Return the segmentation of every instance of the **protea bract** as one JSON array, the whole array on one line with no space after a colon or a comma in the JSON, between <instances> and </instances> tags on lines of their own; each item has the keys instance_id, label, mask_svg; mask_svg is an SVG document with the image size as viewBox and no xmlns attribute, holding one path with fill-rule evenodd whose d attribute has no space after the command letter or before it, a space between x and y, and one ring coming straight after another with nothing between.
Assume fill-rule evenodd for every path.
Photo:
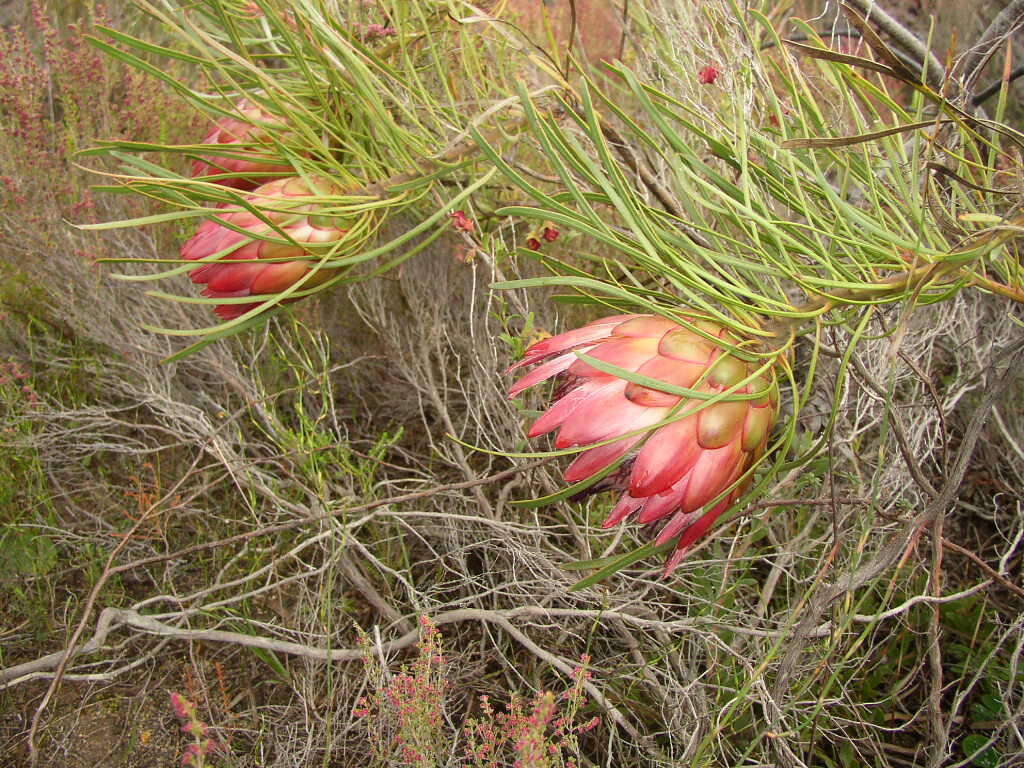
<instances>
[{"instance_id":1,"label":"protea bract","mask_svg":"<svg viewBox=\"0 0 1024 768\"><path fill-rule=\"evenodd\" d=\"M245 99L235 105L240 117L220 117L204 140L202 144L215 145L227 150L227 154L210 154L194 161L192 168L192 177L218 176L213 181L221 185L241 190L250 190L273 179L294 174L292 166L282 163L281 159L272 153L272 145L267 126L280 126L284 124L283 120Z\"/></svg>"},{"instance_id":2,"label":"protea bract","mask_svg":"<svg viewBox=\"0 0 1024 768\"><path fill-rule=\"evenodd\" d=\"M760 364L743 360L723 347L738 345L739 339L719 324L703 318L687 317L689 328L670 319L652 315L622 315L606 318L533 344L510 370L541 363L510 388L510 398L547 379L558 377L554 404L530 427L530 438L558 430L555 446L560 449L601 443L579 454L563 474L568 483L580 482L622 460L622 464L591 490L615 488L624 492L603 524L609 528L634 515L641 524L665 521L655 540L660 545L679 536L675 551L665 565L666 576L681 562L689 548L743 492L739 480L764 451L778 412L778 389L773 373L759 372ZM578 353L644 378L646 383L632 382L587 363ZM722 399L707 406L708 400L721 393Z\"/></svg>"},{"instance_id":3,"label":"protea bract","mask_svg":"<svg viewBox=\"0 0 1024 768\"><path fill-rule=\"evenodd\" d=\"M348 252L359 245L367 230L367 213L345 216L332 213L325 198L344 194L342 186L322 177L299 178L292 177L263 184L243 199L260 213L226 203L217 207L227 210L204 222L197 233L182 246L181 255L185 260L209 260L189 273L194 283L207 285L201 295L217 299L234 299L281 293L306 276L298 290L313 288L336 274L336 269L319 268L318 263L325 255L340 256L342 247ZM263 302L220 303L214 310L224 320L236 318ZM347 238L353 242L341 244Z\"/></svg>"}]
</instances>

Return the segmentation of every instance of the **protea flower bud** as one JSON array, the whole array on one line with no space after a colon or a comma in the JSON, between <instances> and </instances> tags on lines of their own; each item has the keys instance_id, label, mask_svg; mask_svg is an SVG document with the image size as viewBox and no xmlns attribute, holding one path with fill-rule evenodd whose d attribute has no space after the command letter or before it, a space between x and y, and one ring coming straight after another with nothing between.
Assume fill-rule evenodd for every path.
<instances>
[{"instance_id":1,"label":"protea flower bud","mask_svg":"<svg viewBox=\"0 0 1024 768\"><path fill-rule=\"evenodd\" d=\"M200 177L216 174L240 174L236 176L216 179L218 184L241 190L250 190L275 178L293 175L294 169L289 165L281 163L280 158L271 154L272 144L264 124L283 125L284 120L243 99L235 106L241 117L221 117L201 143L221 146L232 151L230 155L211 154L193 162L192 177Z\"/></svg>"},{"instance_id":2,"label":"protea flower bud","mask_svg":"<svg viewBox=\"0 0 1024 768\"><path fill-rule=\"evenodd\" d=\"M182 259L197 260L223 254L191 271L190 278L194 283L207 285L201 295L216 299L245 297L281 293L313 269L326 248L337 248L336 243L349 236L359 218L317 213L325 208L323 196L343 194L342 186L321 177L302 178L292 177L264 184L244 198L288 237L283 237L272 227L252 212L225 203L217 207L234 209L203 222L197 233L181 249ZM263 302L218 304L214 310L223 320L233 319L258 306ZM336 274L336 270L320 268L303 283L302 290L315 287Z\"/></svg>"},{"instance_id":3,"label":"protea flower bud","mask_svg":"<svg viewBox=\"0 0 1024 768\"><path fill-rule=\"evenodd\" d=\"M758 375L720 401L690 414L708 398L681 396L602 372L579 358L578 353L675 388L684 388L710 397L729 390L753 375L759 367L725 351L716 341L735 346L739 340L719 324L695 316L687 319L701 334L663 317L648 315L623 315L606 318L533 344L512 370L535 363L542 363L510 387L509 398L551 377L560 377L553 405L530 427L530 438L559 429L554 445L559 449L611 441L580 453L563 474L570 484L585 480L626 456L621 467L589 490L619 489L625 492L602 525L609 528L634 515L638 522L649 524L665 520L655 542L660 545L678 536L676 548L664 567L666 576L679 565L689 548L743 492L738 486L708 509L708 504L731 487L764 452L778 412L778 389L773 375ZM671 420L653 430L646 429L666 420Z\"/></svg>"}]
</instances>

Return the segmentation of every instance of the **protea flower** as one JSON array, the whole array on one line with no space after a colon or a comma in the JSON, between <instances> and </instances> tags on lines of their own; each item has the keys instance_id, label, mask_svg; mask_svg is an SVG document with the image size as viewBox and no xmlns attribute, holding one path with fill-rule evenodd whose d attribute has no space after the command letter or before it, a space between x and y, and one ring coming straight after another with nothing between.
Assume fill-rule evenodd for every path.
<instances>
[{"instance_id":1,"label":"protea flower","mask_svg":"<svg viewBox=\"0 0 1024 768\"><path fill-rule=\"evenodd\" d=\"M215 179L218 184L241 190L250 190L277 177L289 176L294 173L292 166L280 163L280 158L268 153L272 147L266 128L260 124L283 125L284 120L243 99L235 106L241 117L221 117L201 143L220 146L232 150L230 155L211 154L193 162L192 177L200 177L216 174L239 174L238 176Z\"/></svg>"},{"instance_id":2,"label":"protea flower","mask_svg":"<svg viewBox=\"0 0 1024 768\"><path fill-rule=\"evenodd\" d=\"M323 196L342 194L343 188L331 181L320 177L303 178L293 177L266 183L244 197L284 234L286 238L252 212L224 203L217 207L234 209L203 222L197 233L181 249L182 258L190 260L204 259L222 253L220 257L192 270L189 276L194 283L207 285L201 295L215 299L244 297L280 293L311 271L326 248L348 236L359 219L319 214L324 208ZM218 304L213 311L225 320L238 317L262 302ZM332 269L319 269L300 286L302 290L318 286L337 272Z\"/></svg>"},{"instance_id":3,"label":"protea flower","mask_svg":"<svg viewBox=\"0 0 1024 768\"><path fill-rule=\"evenodd\" d=\"M735 346L739 340L722 326L695 316L687 320L704 335L663 317L648 315L619 315L534 343L510 370L536 363L542 363L514 384L509 391L509 398L549 378L559 377L554 404L530 427L530 438L559 429L554 445L559 449L611 441L580 453L564 472L565 481L576 483L592 476L626 456L620 467L589 490L621 489L625 492L602 525L609 528L632 516L645 525L665 520L655 542L660 545L678 536L677 547L666 563L665 574L673 572L692 545L739 496L743 489L737 486L710 508L709 504L735 483L764 452L778 409L778 389L773 375L758 375L719 402L690 414L707 399L686 397L600 371L578 357L577 352L674 388L684 388L710 396L725 392L753 375L759 367L725 351L715 340ZM671 420L653 430L648 429L665 420Z\"/></svg>"}]
</instances>

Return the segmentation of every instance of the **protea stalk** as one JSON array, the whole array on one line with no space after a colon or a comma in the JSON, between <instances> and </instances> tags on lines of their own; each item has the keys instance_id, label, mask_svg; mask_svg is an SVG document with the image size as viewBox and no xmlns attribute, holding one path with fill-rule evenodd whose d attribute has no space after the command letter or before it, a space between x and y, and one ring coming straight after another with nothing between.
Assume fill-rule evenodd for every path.
<instances>
[{"instance_id":1,"label":"protea stalk","mask_svg":"<svg viewBox=\"0 0 1024 768\"><path fill-rule=\"evenodd\" d=\"M585 480L623 458L622 465L591 490L619 489L624 493L603 524L607 529L633 516L642 524L664 522L655 541L660 545L679 536L675 551L665 565L666 576L678 566L691 546L740 495L743 489L737 482L764 453L778 410L778 390L773 374L754 374L761 367L727 352L722 345L736 346L740 340L719 324L695 316L687 319L697 332L667 318L650 315L619 315L534 343L511 369L541 363L511 387L509 398L549 378L558 377L554 404L530 427L530 438L558 430L555 446L559 449L603 443L579 454L563 474L570 484ZM602 371L579 358L577 352L654 381L649 387ZM725 399L696 411L709 397L733 390ZM655 387L655 380L670 388L691 390L693 397Z\"/></svg>"},{"instance_id":2,"label":"protea stalk","mask_svg":"<svg viewBox=\"0 0 1024 768\"><path fill-rule=\"evenodd\" d=\"M220 146L231 151L228 155L211 154L194 161L192 168L192 177L226 174L239 174L214 179L218 184L241 190L251 190L277 177L290 176L294 173L292 166L283 163L272 152L272 145L266 125L284 125L284 120L243 99L235 107L241 117L221 117L201 143Z\"/></svg>"},{"instance_id":3,"label":"protea stalk","mask_svg":"<svg viewBox=\"0 0 1024 768\"><path fill-rule=\"evenodd\" d=\"M218 207L230 210L204 222L197 233L181 249L181 257L189 260L212 259L189 273L194 283L207 285L201 295L211 298L222 299L277 294L292 286L312 270L317 270L302 283L301 290L315 287L336 274L336 269L316 268L326 249L339 249L338 241L353 237L352 247L358 245L353 228L362 223L357 216L344 217L320 212L326 211L324 197L343 194L342 186L321 177L302 178L292 177L263 184L244 199L272 223L273 227L254 213L235 205L223 204ZM258 301L251 303L228 303L217 305L214 310L224 320L236 318L263 303Z\"/></svg>"}]
</instances>

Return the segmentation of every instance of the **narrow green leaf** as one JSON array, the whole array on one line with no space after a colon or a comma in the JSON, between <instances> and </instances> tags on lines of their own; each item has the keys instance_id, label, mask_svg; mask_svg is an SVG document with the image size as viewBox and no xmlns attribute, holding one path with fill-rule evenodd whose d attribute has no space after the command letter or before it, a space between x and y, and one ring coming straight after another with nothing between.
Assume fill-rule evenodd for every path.
<instances>
[{"instance_id":1,"label":"narrow green leaf","mask_svg":"<svg viewBox=\"0 0 1024 768\"><path fill-rule=\"evenodd\" d=\"M569 588L568 592L577 592L592 586L605 580L635 563L652 556L665 553L674 547L674 542L668 542L657 547L654 543L649 543L639 548L612 558L608 564L601 567L593 574L582 579Z\"/></svg>"},{"instance_id":2,"label":"narrow green leaf","mask_svg":"<svg viewBox=\"0 0 1024 768\"><path fill-rule=\"evenodd\" d=\"M785 149L794 149L832 147L843 147L876 140L889 136L896 135L933 126L950 124L955 121L947 119L929 120L897 126L873 132L852 136L824 138L800 138L785 140L780 146Z\"/></svg>"}]
</instances>

